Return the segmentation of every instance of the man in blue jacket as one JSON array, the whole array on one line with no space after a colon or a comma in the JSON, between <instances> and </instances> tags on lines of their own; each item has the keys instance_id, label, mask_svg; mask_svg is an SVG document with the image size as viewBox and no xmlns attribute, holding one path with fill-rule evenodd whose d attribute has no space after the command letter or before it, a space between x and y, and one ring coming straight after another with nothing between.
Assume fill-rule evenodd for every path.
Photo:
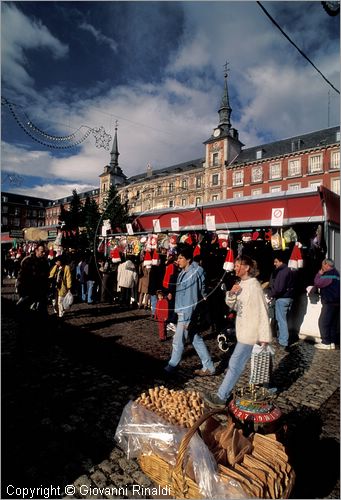
<instances>
[{"instance_id":1,"label":"man in blue jacket","mask_svg":"<svg viewBox=\"0 0 341 500\"><path fill-rule=\"evenodd\" d=\"M275 299L275 316L278 326L278 341L279 345L287 349L289 344L289 335L287 317L293 303L294 291L294 277L293 272L284 261L284 256L279 250L274 260L274 265L276 269L274 280L272 281L270 293L271 297Z\"/></svg>"},{"instance_id":2,"label":"man in blue jacket","mask_svg":"<svg viewBox=\"0 0 341 500\"><path fill-rule=\"evenodd\" d=\"M197 305L200 300L206 300L205 295L205 277L203 269L195 262L193 262L193 250L189 245L185 246L179 251L178 260L178 265L180 269L176 284L175 303L175 311L178 317L178 321L175 334L173 338L172 353L171 358L165 368L166 373L172 373L180 363L184 349L184 344L189 335L188 328L192 315ZM214 365L206 346L202 338L198 333L194 333L192 343L202 363L202 369L194 371L195 375L202 376L207 376L214 375L215 371Z\"/></svg>"},{"instance_id":3,"label":"man in blue jacket","mask_svg":"<svg viewBox=\"0 0 341 500\"><path fill-rule=\"evenodd\" d=\"M333 260L327 258L323 260L321 268L316 275L314 281L314 285L320 289L320 292L322 307L318 322L321 338L321 343L314 344L316 348L328 350L335 349L335 343L339 343L339 325L340 303L340 278L339 273L335 268L335 264Z\"/></svg>"}]
</instances>

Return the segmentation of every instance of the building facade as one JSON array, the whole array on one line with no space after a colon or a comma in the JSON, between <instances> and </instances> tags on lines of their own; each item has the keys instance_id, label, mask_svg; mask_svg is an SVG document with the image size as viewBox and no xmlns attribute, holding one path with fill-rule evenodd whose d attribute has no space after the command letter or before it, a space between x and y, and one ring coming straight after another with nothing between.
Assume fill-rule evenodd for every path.
<instances>
[{"instance_id":1,"label":"building facade","mask_svg":"<svg viewBox=\"0 0 341 500\"><path fill-rule=\"evenodd\" d=\"M12 193L2 192L1 195L1 232L9 232L16 230L32 227L43 227L46 223L46 208L51 200Z\"/></svg>"}]
</instances>

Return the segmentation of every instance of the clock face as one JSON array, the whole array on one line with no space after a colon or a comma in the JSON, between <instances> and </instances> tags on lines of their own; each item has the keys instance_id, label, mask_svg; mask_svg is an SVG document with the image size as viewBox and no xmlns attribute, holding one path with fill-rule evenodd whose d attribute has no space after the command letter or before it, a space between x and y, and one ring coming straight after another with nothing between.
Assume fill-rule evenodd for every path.
<instances>
[{"instance_id":1,"label":"clock face","mask_svg":"<svg viewBox=\"0 0 341 500\"><path fill-rule=\"evenodd\" d=\"M218 137L220 135L221 131L219 128L215 128L217 129L214 129L213 133L214 137Z\"/></svg>"}]
</instances>

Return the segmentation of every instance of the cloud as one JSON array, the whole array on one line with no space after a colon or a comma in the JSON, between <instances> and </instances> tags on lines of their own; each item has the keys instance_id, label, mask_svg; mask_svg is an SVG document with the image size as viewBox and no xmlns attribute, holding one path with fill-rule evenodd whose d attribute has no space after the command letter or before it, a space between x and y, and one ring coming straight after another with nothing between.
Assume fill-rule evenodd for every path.
<instances>
[{"instance_id":1,"label":"cloud","mask_svg":"<svg viewBox=\"0 0 341 500\"><path fill-rule=\"evenodd\" d=\"M69 183L65 183L60 185L51 184L37 185L34 186L29 189L25 188L16 187L14 191L18 194L27 195L35 197L40 197L46 199L54 200L70 196L75 189L79 193L86 192L98 187L92 185L77 183L73 184Z\"/></svg>"},{"instance_id":2,"label":"cloud","mask_svg":"<svg viewBox=\"0 0 341 500\"><path fill-rule=\"evenodd\" d=\"M83 23L79 24L79 28L84 30L87 31L92 34L98 43L103 44L101 43L106 44L116 53L118 49L118 45L116 41L109 37L103 34L93 26L90 24L85 22L81 22Z\"/></svg>"},{"instance_id":3,"label":"cloud","mask_svg":"<svg viewBox=\"0 0 341 500\"><path fill-rule=\"evenodd\" d=\"M7 85L25 93L25 90L33 85L34 81L27 68L29 68L29 61L24 52L29 49L48 49L54 59L64 58L68 53L68 46L62 43L55 37L50 32L39 20L30 19L26 16L11 3L2 3L2 29L1 40L2 62L2 77Z\"/></svg>"}]
</instances>

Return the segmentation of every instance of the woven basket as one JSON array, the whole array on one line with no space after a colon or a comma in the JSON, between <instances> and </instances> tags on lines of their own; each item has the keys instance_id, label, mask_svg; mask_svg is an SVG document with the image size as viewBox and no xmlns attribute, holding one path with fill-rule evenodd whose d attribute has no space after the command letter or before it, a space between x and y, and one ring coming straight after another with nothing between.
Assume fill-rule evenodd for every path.
<instances>
[{"instance_id":1,"label":"woven basket","mask_svg":"<svg viewBox=\"0 0 341 500\"><path fill-rule=\"evenodd\" d=\"M185 474L185 468L184 461L186 452L190 441L192 437L202 424L204 422L213 415L222 414L226 415L226 409L223 411L220 409L210 411L201 416L185 435L182 440L179 447L177 458L175 466L169 464L157 455L141 455L138 459L139 464L144 473L154 482L164 488L169 487L169 493L173 498L198 499L203 498L198 486L192 479ZM280 498L284 499L289 498L294 484L295 475L292 469L288 476L288 480L286 488L283 494ZM227 476L222 472L223 466L219 470L219 475L227 481L231 478Z\"/></svg>"}]
</instances>

